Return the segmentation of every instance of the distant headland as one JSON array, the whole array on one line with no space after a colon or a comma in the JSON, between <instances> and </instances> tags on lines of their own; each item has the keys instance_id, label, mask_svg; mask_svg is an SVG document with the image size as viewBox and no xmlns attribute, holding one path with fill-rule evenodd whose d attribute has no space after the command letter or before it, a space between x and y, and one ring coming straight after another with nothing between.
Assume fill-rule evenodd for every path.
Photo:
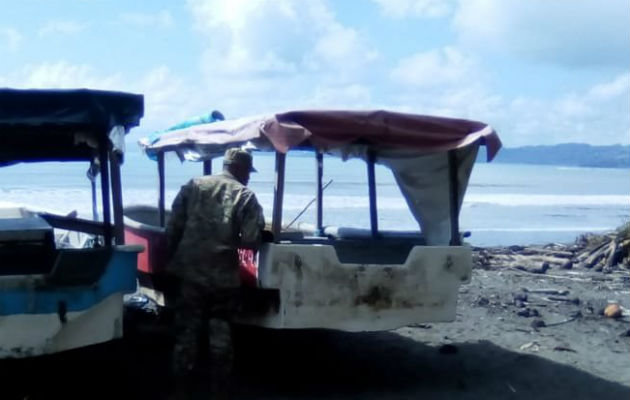
<instances>
[{"instance_id":1,"label":"distant headland","mask_svg":"<svg viewBox=\"0 0 630 400\"><path fill-rule=\"evenodd\" d=\"M565 144L550 145L528 146L509 148L502 148L497 155L493 162L504 163L536 164L587 167L616 168L630 168L630 145L619 145L595 146L587 144L575 143L567 143ZM485 161L485 152L481 151L477 161Z\"/></svg>"}]
</instances>

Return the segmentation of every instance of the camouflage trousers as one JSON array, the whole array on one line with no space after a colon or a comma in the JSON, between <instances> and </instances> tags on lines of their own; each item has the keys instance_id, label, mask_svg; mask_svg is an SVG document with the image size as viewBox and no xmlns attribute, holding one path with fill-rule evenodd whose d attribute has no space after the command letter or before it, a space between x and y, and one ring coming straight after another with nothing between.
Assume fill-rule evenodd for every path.
<instances>
[{"instance_id":1,"label":"camouflage trousers","mask_svg":"<svg viewBox=\"0 0 630 400\"><path fill-rule=\"evenodd\" d=\"M232 316L237 309L239 288L228 288L212 289L198 284L182 281L180 286L175 305L175 323L176 335L173 353L173 373L178 386L201 385L214 393L226 393L233 365L233 350L230 324Z\"/></svg>"}]
</instances>

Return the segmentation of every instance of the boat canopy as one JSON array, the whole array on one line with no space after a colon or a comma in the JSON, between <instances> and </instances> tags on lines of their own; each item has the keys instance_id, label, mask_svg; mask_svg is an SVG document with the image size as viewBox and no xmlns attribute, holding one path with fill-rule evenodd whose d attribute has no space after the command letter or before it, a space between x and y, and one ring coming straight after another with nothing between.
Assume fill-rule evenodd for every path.
<instances>
[{"instance_id":1,"label":"boat canopy","mask_svg":"<svg viewBox=\"0 0 630 400\"><path fill-rule=\"evenodd\" d=\"M367 161L370 192L370 212L372 236L377 236L376 197L374 175L374 163L383 164L391 170L412 214L419 224L428 245L459 244L458 216L479 146L486 145L487 160L491 161L501 147L501 141L492 126L476 121L384 111L311 110L307 111L294 111L267 116L259 116L197 124L161 133L158 137L141 139L139 144L150 158L158 160L158 169L162 168L158 155L171 151L176 152L181 160L206 161L222 155L226 148L238 146L276 152L276 168L280 184L284 177L284 154L291 149L314 150L319 158L324 153L347 159L358 158ZM283 188L277 188L274 200L274 234L280 233ZM318 229L322 230L321 209L321 173L318 173ZM163 195L159 207L163 214Z\"/></svg>"},{"instance_id":2,"label":"boat canopy","mask_svg":"<svg viewBox=\"0 0 630 400\"><path fill-rule=\"evenodd\" d=\"M84 89L62 90L34 90L0 89L0 166L21 162L36 161L58 161L89 160L94 158L94 150L108 139L119 153L124 151L124 136L132 127L137 126L144 113L143 95L115 92Z\"/></svg>"},{"instance_id":3,"label":"boat canopy","mask_svg":"<svg viewBox=\"0 0 630 400\"><path fill-rule=\"evenodd\" d=\"M303 111L293 111L266 116L249 117L195 125L162 133L156 140L142 139L139 144L151 158L158 152L175 151L182 160L200 161L210 159L223 154L225 148L249 144L260 150L268 150L286 153L290 148L313 149L323 152L361 145L377 148L404 149L421 153L444 151L461 148L476 142L487 145L488 162L492 159L501 146L498 136L490 126L476 121L384 111L307 110Z\"/></svg>"}]
</instances>

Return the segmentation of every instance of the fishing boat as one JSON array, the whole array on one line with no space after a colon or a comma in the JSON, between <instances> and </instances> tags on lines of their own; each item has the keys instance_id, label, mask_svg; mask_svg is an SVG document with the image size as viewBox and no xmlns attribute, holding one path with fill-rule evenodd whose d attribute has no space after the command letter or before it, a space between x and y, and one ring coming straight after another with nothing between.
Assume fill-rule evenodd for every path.
<instances>
[{"instance_id":1,"label":"fishing boat","mask_svg":"<svg viewBox=\"0 0 630 400\"><path fill-rule=\"evenodd\" d=\"M166 259L164 233L169 214L165 206L165 153L176 153L181 160L197 161L203 164L203 175L212 173L211 159L222 156L226 148L239 147L275 154L275 177L272 215L268 228L272 239L262 245L257 255L241 252L244 308L238 318L241 323L276 329L324 328L348 331L370 331L387 330L418 323L451 321L455 320L458 289L472 278L472 253L459 228L459 213L479 147L485 145L488 161L492 160L502 145L497 134L488 124L476 121L384 111L307 110L197 124L166 131L139 142L145 153L157 163L159 186L157 204L125 209L127 241L144 244L146 248L139 264L142 286L159 293ZM365 209L371 227L363 229L323 225L323 216L326 212L323 177L324 155L343 159L359 159L365 162L369 204ZM293 224L283 219L285 188L286 158L297 151L312 153L315 178L313 183L316 213L314 224ZM378 198L375 174L375 164L383 165L390 170L419 228L415 231L385 231L378 227Z\"/></svg>"},{"instance_id":2,"label":"fishing boat","mask_svg":"<svg viewBox=\"0 0 630 400\"><path fill-rule=\"evenodd\" d=\"M137 245L124 245L120 168L124 154L124 138L131 128L138 125L143 113L143 96L135 94L82 89L72 90L28 90L0 89L0 167L9 169L20 163L40 163L44 169L47 162L64 162L83 163L87 172L86 187L92 187L92 219L80 218L75 211L61 214L16 204L0 204L0 358L21 358L56 353L121 338L123 330L123 295L136 291L137 256L144 249Z\"/></svg>"}]
</instances>

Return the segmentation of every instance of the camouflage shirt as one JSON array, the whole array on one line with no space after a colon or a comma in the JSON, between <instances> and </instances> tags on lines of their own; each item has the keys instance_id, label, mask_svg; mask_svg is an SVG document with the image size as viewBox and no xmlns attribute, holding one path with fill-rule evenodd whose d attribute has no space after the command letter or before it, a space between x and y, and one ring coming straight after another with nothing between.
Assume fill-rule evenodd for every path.
<instances>
[{"instance_id":1,"label":"camouflage shirt","mask_svg":"<svg viewBox=\"0 0 630 400\"><path fill-rule=\"evenodd\" d=\"M193 178L183 186L173 202L171 215L167 228L167 236L169 252L172 256L167 270L183 279L206 285L220 287L234 287L240 285L238 265L237 247L256 248L260 243L264 220L262 209L253 192L225 170L222 174Z\"/></svg>"}]
</instances>

